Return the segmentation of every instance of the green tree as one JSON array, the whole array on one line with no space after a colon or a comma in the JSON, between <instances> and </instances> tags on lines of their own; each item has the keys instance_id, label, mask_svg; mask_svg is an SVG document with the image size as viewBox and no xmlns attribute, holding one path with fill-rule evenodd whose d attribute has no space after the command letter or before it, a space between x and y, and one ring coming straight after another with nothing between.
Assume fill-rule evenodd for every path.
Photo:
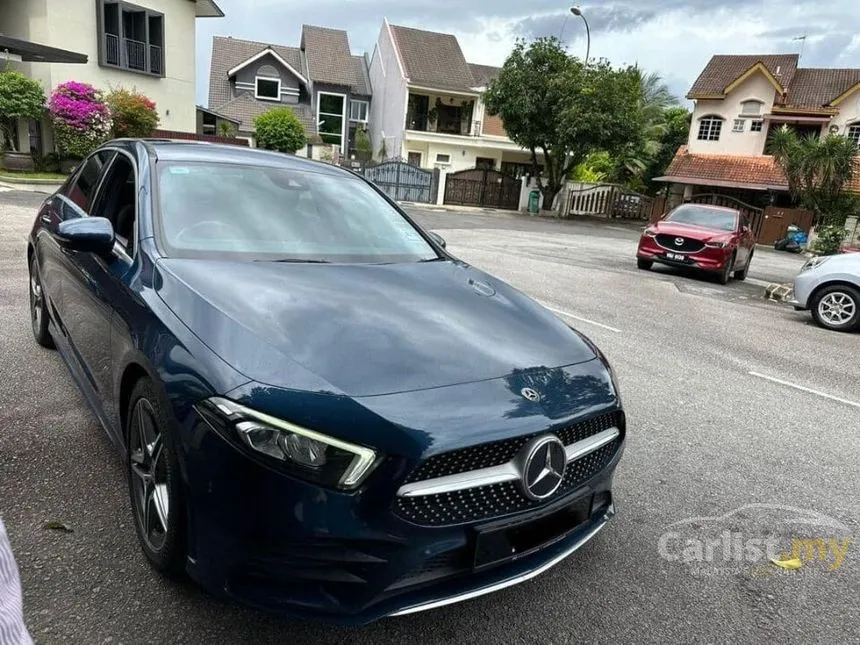
<instances>
[{"instance_id":1,"label":"green tree","mask_svg":"<svg viewBox=\"0 0 860 645\"><path fill-rule=\"evenodd\" d=\"M543 197L543 209L550 209L571 170L586 159L590 153L603 150L613 155L629 143L637 141L642 137L642 119L639 101L639 86L634 68L614 69L604 60L587 64L568 55L556 38L540 38L529 44L519 41L498 75L489 85L484 97L489 114L500 116L511 139L531 152L533 170ZM543 157L544 175L539 175L537 171L539 152Z\"/></svg>"},{"instance_id":2,"label":"green tree","mask_svg":"<svg viewBox=\"0 0 860 645\"><path fill-rule=\"evenodd\" d=\"M366 128L362 127L358 127L356 131L356 147L358 160L365 163L371 160L373 156L373 148L371 140Z\"/></svg>"},{"instance_id":3,"label":"green tree","mask_svg":"<svg viewBox=\"0 0 860 645\"><path fill-rule=\"evenodd\" d=\"M832 135L822 138L813 136L801 137L793 129L783 126L770 133L769 150L786 177L790 194L794 200L815 213L820 242L816 250L824 254L837 253L845 236L844 228L847 217L858 212L860 205L856 196L845 192L845 185L852 177L858 149L856 143L843 136Z\"/></svg>"},{"instance_id":4,"label":"green tree","mask_svg":"<svg viewBox=\"0 0 860 645\"><path fill-rule=\"evenodd\" d=\"M159 118L155 103L144 95L133 90L120 88L112 90L104 99L110 110L112 122L112 133L113 138L132 137L139 138L151 137L159 124Z\"/></svg>"},{"instance_id":5,"label":"green tree","mask_svg":"<svg viewBox=\"0 0 860 645\"><path fill-rule=\"evenodd\" d=\"M218 135L225 138L234 138L236 134L236 129L235 124L229 121L225 120L220 120L217 127Z\"/></svg>"},{"instance_id":6,"label":"green tree","mask_svg":"<svg viewBox=\"0 0 860 645\"><path fill-rule=\"evenodd\" d=\"M8 69L0 73L0 129L2 129L2 150L17 151L18 146L15 135L17 119L40 119L45 111L46 96L40 84L36 81L15 70Z\"/></svg>"},{"instance_id":7,"label":"green tree","mask_svg":"<svg viewBox=\"0 0 860 645\"><path fill-rule=\"evenodd\" d=\"M655 184L652 179L663 174L671 162L680 146L688 142L691 119L691 113L684 107L671 107L664 110L663 117L663 131L659 138L659 148L649 161L643 175L646 188L650 193L655 193L664 184Z\"/></svg>"},{"instance_id":8,"label":"green tree","mask_svg":"<svg viewBox=\"0 0 860 645\"><path fill-rule=\"evenodd\" d=\"M293 111L286 107L278 107L270 110L258 116L255 120L255 135L258 147L286 153L293 153L305 146L307 142L304 127Z\"/></svg>"}]
</instances>

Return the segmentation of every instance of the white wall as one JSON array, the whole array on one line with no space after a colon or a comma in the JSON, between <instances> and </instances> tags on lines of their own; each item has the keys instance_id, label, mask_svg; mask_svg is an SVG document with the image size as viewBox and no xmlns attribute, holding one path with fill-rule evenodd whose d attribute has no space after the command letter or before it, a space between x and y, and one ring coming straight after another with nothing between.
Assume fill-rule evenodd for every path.
<instances>
[{"instance_id":1,"label":"white wall","mask_svg":"<svg viewBox=\"0 0 860 645\"><path fill-rule=\"evenodd\" d=\"M31 32L29 37L36 42L85 54L90 58L86 65L59 64L32 64L32 69L45 84L47 91L65 81L72 80L89 83L105 91L118 87L135 88L156 102L163 129L194 132L196 128L196 114L195 3L184 0L133 0L135 5L163 13L165 17L165 78L159 78L127 71L100 67L98 63L98 34L96 14L96 3L92 0L37 0L26 5L46 4L45 33L40 35L38 15L31 17ZM11 0L13 4L24 0ZM8 11L4 5L2 12Z\"/></svg>"},{"instance_id":2,"label":"white wall","mask_svg":"<svg viewBox=\"0 0 860 645\"><path fill-rule=\"evenodd\" d=\"M723 100L698 100L694 109L688 144L688 149L692 153L741 155L762 155L766 141L767 126L766 122L761 132L750 132L751 121L761 117L741 116L741 102L749 100L762 100L761 114L770 113L775 97L775 89L763 74L755 73L736 88ZM700 119L709 115L721 116L724 120L719 141L701 141L697 139ZM733 121L737 118L744 118L744 131L740 133L732 133Z\"/></svg>"},{"instance_id":3,"label":"white wall","mask_svg":"<svg viewBox=\"0 0 860 645\"><path fill-rule=\"evenodd\" d=\"M841 103L838 107L840 111L838 115L833 119L829 125L835 125L839 127L839 134L847 134L846 129L847 125L856 123L860 123L860 91L856 91ZM823 131L826 135L829 131L829 126L826 126Z\"/></svg>"},{"instance_id":4,"label":"white wall","mask_svg":"<svg viewBox=\"0 0 860 645\"><path fill-rule=\"evenodd\" d=\"M474 168L478 157L495 159L495 169L500 169L504 151L500 149L469 145L471 140L465 137L462 145L448 143L406 140L403 145L401 154L404 158L408 158L408 152L413 151L422 152L422 166L429 169L435 167L437 154L450 154L450 164L443 167L450 172Z\"/></svg>"},{"instance_id":5,"label":"white wall","mask_svg":"<svg viewBox=\"0 0 860 645\"><path fill-rule=\"evenodd\" d=\"M376 157L384 137L386 141L386 151L389 156L394 156L401 148L405 119L408 92L406 79L400 65L387 20L383 23L371 61L370 78L373 94L369 119L370 134L373 145L374 157Z\"/></svg>"}]
</instances>

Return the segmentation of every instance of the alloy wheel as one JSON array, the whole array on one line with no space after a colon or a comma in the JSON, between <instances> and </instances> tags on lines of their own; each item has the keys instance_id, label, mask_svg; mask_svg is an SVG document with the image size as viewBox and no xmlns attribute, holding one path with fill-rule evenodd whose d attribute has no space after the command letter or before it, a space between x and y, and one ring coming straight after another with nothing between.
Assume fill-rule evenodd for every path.
<instances>
[{"instance_id":1,"label":"alloy wheel","mask_svg":"<svg viewBox=\"0 0 860 645\"><path fill-rule=\"evenodd\" d=\"M129 427L129 450L132 479L132 498L135 514L145 541L153 551L158 552L164 547L167 536L170 516L169 505L168 471L163 446L163 437L156 423L153 407L147 399L141 397L134 407Z\"/></svg>"},{"instance_id":2,"label":"alloy wheel","mask_svg":"<svg viewBox=\"0 0 860 645\"><path fill-rule=\"evenodd\" d=\"M31 271L30 280L30 298L31 318L34 330L38 333L42 325L43 307L43 291L38 276L35 271Z\"/></svg>"},{"instance_id":3,"label":"alloy wheel","mask_svg":"<svg viewBox=\"0 0 860 645\"><path fill-rule=\"evenodd\" d=\"M827 294L818 302L818 313L821 319L828 324L835 327L840 327L849 323L855 315L857 311L857 304L853 297L845 292L835 291Z\"/></svg>"}]
</instances>

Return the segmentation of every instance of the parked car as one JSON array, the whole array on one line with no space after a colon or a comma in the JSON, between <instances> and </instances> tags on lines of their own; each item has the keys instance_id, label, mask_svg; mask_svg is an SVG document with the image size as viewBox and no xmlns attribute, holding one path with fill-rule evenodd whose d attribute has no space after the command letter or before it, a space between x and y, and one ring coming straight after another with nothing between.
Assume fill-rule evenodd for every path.
<instances>
[{"instance_id":1,"label":"parked car","mask_svg":"<svg viewBox=\"0 0 860 645\"><path fill-rule=\"evenodd\" d=\"M262 608L355 623L428 609L492 592L534 577L576 551L613 517L612 476L624 447L626 422L611 366L592 342L520 292L449 255L439 237L423 230L371 183L343 169L299 158L237 147L163 141L117 140L97 149L40 209L28 242L32 328L37 343L56 346L85 398L125 460L135 528L145 556L159 572L186 572L207 590Z\"/></svg>"},{"instance_id":2,"label":"parked car","mask_svg":"<svg viewBox=\"0 0 860 645\"><path fill-rule=\"evenodd\" d=\"M754 254L755 239L745 215L734 209L700 204L683 204L673 210L662 219L646 228L640 239L637 254L637 264L640 269L649 270L655 262L667 265L703 270L716 275L720 284L727 284L733 272L736 280L745 280Z\"/></svg>"},{"instance_id":3,"label":"parked car","mask_svg":"<svg viewBox=\"0 0 860 645\"><path fill-rule=\"evenodd\" d=\"M830 256L822 256L814 257L807 261L794 281L793 296L789 303L799 310L810 310L815 321L819 326L836 331L852 331L860 329L860 253L847 253Z\"/></svg>"}]
</instances>

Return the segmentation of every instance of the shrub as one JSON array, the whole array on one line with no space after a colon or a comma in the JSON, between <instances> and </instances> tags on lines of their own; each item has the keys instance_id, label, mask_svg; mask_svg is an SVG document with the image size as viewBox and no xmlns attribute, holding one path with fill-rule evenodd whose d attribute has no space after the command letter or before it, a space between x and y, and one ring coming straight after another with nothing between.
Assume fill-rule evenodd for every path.
<instances>
[{"instance_id":1,"label":"shrub","mask_svg":"<svg viewBox=\"0 0 860 645\"><path fill-rule=\"evenodd\" d=\"M254 120L255 128L255 134L258 147L286 153L293 153L305 146L307 141L303 125L292 110L285 107L271 109Z\"/></svg>"},{"instance_id":2,"label":"shrub","mask_svg":"<svg viewBox=\"0 0 860 645\"><path fill-rule=\"evenodd\" d=\"M135 91L121 88L110 91L105 100L110 112L113 124L112 133L113 138L128 137L151 137L159 124L159 118L156 108L156 104L146 96Z\"/></svg>"},{"instance_id":3,"label":"shrub","mask_svg":"<svg viewBox=\"0 0 860 645\"><path fill-rule=\"evenodd\" d=\"M359 127L356 131L356 150L359 161L366 163L372 159L373 153L373 149L371 140L365 127Z\"/></svg>"},{"instance_id":4,"label":"shrub","mask_svg":"<svg viewBox=\"0 0 860 645\"><path fill-rule=\"evenodd\" d=\"M820 255L833 255L839 253L843 242L847 236L848 231L841 225L825 225L816 229L817 238L814 243L813 250Z\"/></svg>"},{"instance_id":5,"label":"shrub","mask_svg":"<svg viewBox=\"0 0 860 645\"><path fill-rule=\"evenodd\" d=\"M53 93L49 102L49 111L54 128L56 147L63 158L81 159L86 156L102 143L110 137L111 121L109 109L103 100L101 92L91 85L70 81L57 86Z\"/></svg>"},{"instance_id":6,"label":"shrub","mask_svg":"<svg viewBox=\"0 0 860 645\"><path fill-rule=\"evenodd\" d=\"M14 135L15 131L15 125L18 119L40 119L45 110L45 94L40 84L36 81L15 70L8 69L0 73L0 128L2 128L2 141L0 141L0 151L6 149L17 150L17 142Z\"/></svg>"}]
</instances>

